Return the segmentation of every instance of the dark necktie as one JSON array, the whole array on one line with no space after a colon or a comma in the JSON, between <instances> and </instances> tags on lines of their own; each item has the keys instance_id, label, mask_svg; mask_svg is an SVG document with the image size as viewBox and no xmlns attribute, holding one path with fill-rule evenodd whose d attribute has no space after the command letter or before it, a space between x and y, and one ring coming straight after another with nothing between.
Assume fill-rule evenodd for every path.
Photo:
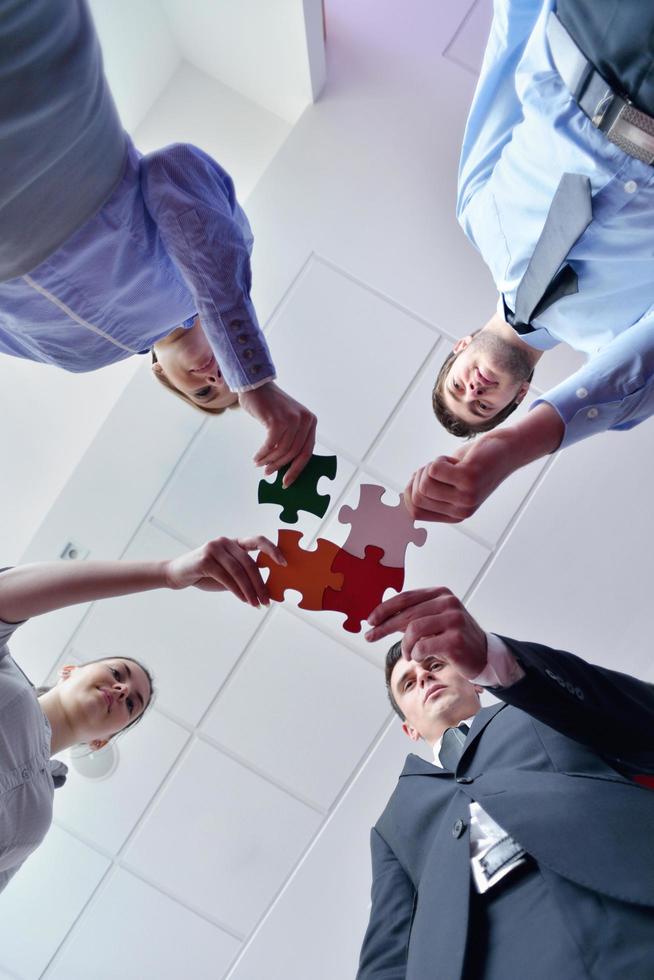
<instances>
[{"instance_id":1,"label":"dark necktie","mask_svg":"<svg viewBox=\"0 0 654 980\"><path fill-rule=\"evenodd\" d=\"M458 727L452 727L445 730L442 739L439 754L439 759L443 768L453 772L455 771L462 754L465 741L470 727L464 723L460 723Z\"/></svg>"},{"instance_id":2,"label":"dark necktie","mask_svg":"<svg viewBox=\"0 0 654 980\"><path fill-rule=\"evenodd\" d=\"M512 324L519 334L531 332L530 322L563 296L578 292L577 275L569 265L561 266L565 258L592 220L592 211L589 179L583 175L564 173L557 188L540 236L516 294L514 320Z\"/></svg>"}]
</instances>

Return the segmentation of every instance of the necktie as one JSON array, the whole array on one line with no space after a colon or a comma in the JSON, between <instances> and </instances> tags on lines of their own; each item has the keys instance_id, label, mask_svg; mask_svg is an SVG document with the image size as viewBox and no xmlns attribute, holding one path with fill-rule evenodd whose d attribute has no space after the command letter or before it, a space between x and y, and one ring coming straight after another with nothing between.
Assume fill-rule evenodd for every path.
<instances>
[{"instance_id":1,"label":"necktie","mask_svg":"<svg viewBox=\"0 0 654 980\"><path fill-rule=\"evenodd\" d=\"M447 728L442 737L441 746L439 753L439 759L443 768L453 772L455 771L462 754L465 741L470 728L466 723L462 723L457 727Z\"/></svg>"},{"instance_id":2,"label":"necktie","mask_svg":"<svg viewBox=\"0 0 654 980\"><path fill-rule=\"evenodd\" d=\"M589 179L583 175L564 173L557 188L540 236L516 294L514 327L521 333L528 332L531 319L541 313L562 296L577 292L577 275L568 265L560 268L565 258L592 219L592 211Z\"/></svg>"}]
</instances>

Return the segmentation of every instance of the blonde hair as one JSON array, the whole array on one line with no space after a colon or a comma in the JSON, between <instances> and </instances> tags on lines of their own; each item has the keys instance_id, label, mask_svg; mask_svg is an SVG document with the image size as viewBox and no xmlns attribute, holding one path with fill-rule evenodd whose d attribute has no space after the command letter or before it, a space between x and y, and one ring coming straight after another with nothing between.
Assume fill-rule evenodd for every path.
<instances>
[{"instance_id":1,"label":"blonde hair","mask_svg":"<svg viewBox=\"0 0 654 980\"><path fill-rule=\"evenodd\" d=\"M204 406L194 401L186 394L172 384L163 371L159 372L153 372L158 382L179 398L195 409L205 414L216 415L222 414L228 409L234 409L239 407L239 402L237 401L230 405L223 407L212 407L208 405ZM158 363L158 361L154 348L151 350L152 364Z\"/></svg>"}]
</instances>

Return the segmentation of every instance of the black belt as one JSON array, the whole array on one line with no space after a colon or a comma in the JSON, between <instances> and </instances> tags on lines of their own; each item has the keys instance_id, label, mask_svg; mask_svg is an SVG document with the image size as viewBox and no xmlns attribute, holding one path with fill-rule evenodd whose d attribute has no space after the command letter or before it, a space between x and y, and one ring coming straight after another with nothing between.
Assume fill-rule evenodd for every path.
<instances>
[{"instance_id":1,"label":"black belt","mask_svg":"<svg viewBox=\"0 0 654 980\"><path fill-rule=\"evenodd\" d=\"M629 155L649 165L654 165L654 118L635 108L626 96L616 93L585 56L555 14L551 12L548 17L546 31L554 64L562 80L581 109L596 127L605 134L608 139Z\"/></svg>"}]
</instances>

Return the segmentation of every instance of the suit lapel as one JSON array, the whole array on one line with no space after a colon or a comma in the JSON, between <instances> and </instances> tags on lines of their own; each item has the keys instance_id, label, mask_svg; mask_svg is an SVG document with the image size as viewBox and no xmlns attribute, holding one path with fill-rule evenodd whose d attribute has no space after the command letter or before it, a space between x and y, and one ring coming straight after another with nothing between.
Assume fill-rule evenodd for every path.
<instances>
[{"instance_id":1,"label":"suit lapel","mask_svg":"<svg viewBox=\"0 0 654 980\"><path fill-rule=\"evenodd\" d=\"M475 717L467 737L459 765L470 751L471 752L481 734L496 715L507 706L504 702L500 703L480 710ZM400 776L422 775L442 777L452 777L452 773L413 753L408 755L402 772Z\"/></svg>"},{"instance_id":2,"label":"suit lapel","mask_svg":"<svg viewBox=\"0 0 654 980\"><path fill-rule=\"evenodd\" d=\"M486 708L482 708L477 714L474 719L466 740L458 768L463 764L466 759L473 751L479 738L487 726L507 705L502 702Z\"/></svg>"}]
</instances>

